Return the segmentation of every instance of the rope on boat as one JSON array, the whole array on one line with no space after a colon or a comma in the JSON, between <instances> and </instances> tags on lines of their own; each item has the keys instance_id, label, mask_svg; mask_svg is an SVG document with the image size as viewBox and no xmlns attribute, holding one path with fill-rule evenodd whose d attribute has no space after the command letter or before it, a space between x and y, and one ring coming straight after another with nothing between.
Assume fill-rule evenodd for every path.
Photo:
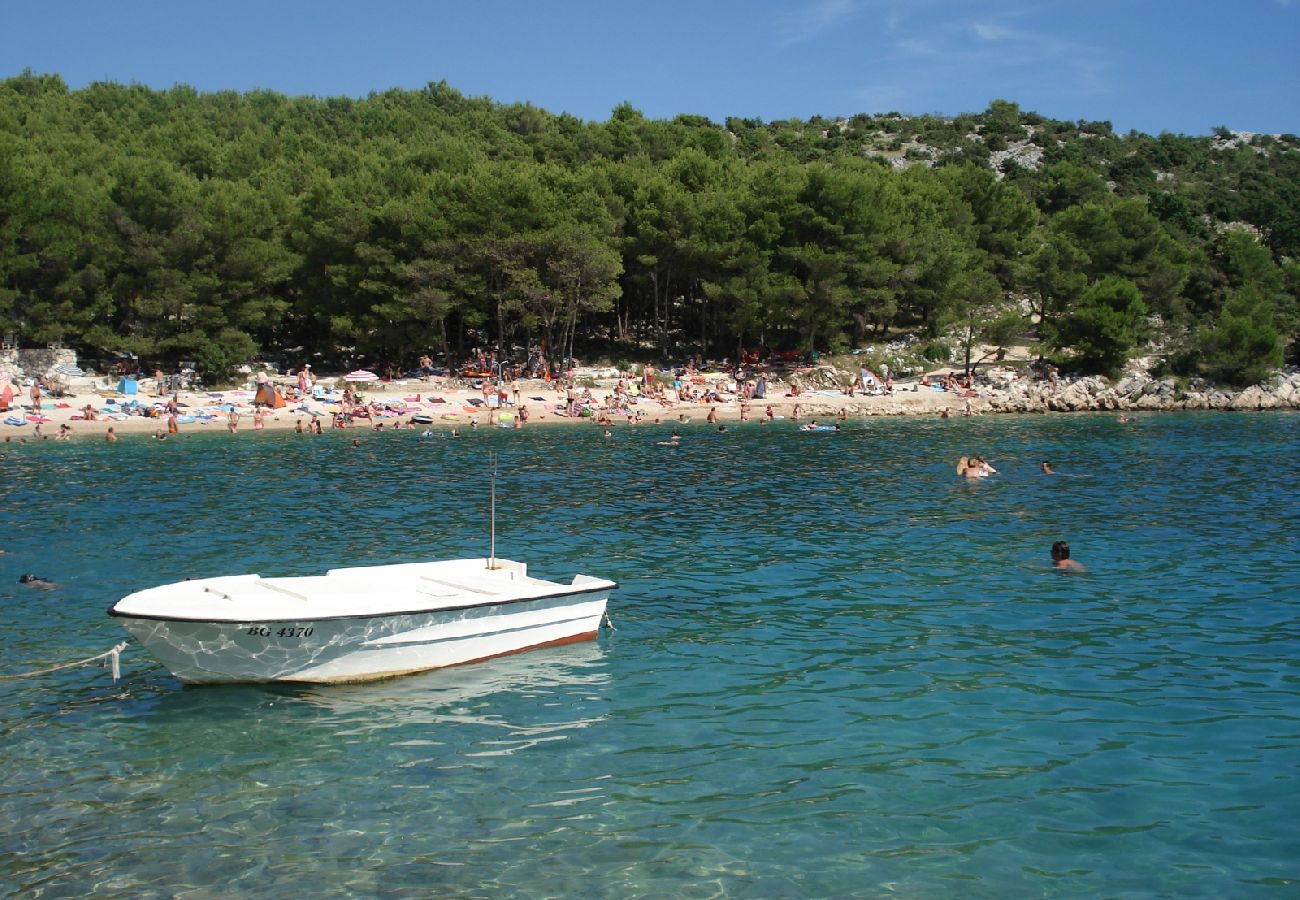
<instances>
[{"instance_id":1,"label":"rope on boat","mask_svg":"<svg viewBox=\"0 0 1300 900\"><path fill-rule=\"evenodd\" d=\"M107 658L112 672L112 676L114 683L120 679L120 654L128 645L130 641L123 641L109 650L88 658L58 665L43 669L18 674L0 675L0 680L12 680L39 676L74 667L86 665Z\"/></svg>"},{"instance_id":2,"label":"rope on boat","mask_svg":"<svg viewBox=\"0 0 1300 900\"><path fill-rule=\"evenodd\" d=\"M604 624L612 631L616 630L609 615L607 608L604 613Z\"/></svg>"}]
</instances>

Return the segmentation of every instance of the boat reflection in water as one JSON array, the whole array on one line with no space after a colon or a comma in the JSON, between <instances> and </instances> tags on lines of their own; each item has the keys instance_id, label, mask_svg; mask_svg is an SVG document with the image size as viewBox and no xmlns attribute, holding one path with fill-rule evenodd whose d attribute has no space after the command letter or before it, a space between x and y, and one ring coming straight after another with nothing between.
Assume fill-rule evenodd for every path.
<instances>
[{"instance_id":1,"label":"boat reflection in water","mask_svg":"<svg viewBox=\"0 0 1300 900\"><path fill-rule=\"evenodd\" d=\"M414 726L459 726L457 732L437 731L431 739L440 743L449 733L462 734L465 726L487 726L498 733L488 745L480 743L473 755L507 754L540 743L564 739L569 732L597 725L605 719L604 702L611 681L603 649L595 641L385 681L345 685L285 685L272 688L282 699L317 707L329 717L340 736L407 730Z\"/></svg>"}]
</instances>

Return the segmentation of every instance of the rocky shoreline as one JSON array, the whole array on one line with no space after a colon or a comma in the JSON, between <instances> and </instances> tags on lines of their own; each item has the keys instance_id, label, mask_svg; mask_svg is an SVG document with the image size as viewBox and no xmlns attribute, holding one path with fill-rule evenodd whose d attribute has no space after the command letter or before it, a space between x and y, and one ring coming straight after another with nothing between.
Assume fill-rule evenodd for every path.
<instances>
[{"instance_id":1,"label":"rocky shoreline","mask_svg":"<svg viewBox=\"0 0 1300 900\"><path fill-rule=\"evenodd\" d=\"M1288 370L1274 375L1268 382L1238 390L1210 384L1195 378L1183 384L1172 378L1161 379L1142 375L1129 375L1115 382L1099 375L1061 380L1054 386L1047 381L1017 375L997 373L976 385L978 396L966 397L959 392L941 391L919 384L906 382L898 384L892 394L833 398L824 391L808 392L793 400L788 393L775 401L783 413L798 399L803 416L830 417L843 410L852 415L875 416L1025 414L1080 412L1164 412L1206 410L1258 411L1263 410L1300 410L1300 370Z\"/></svg>"},{"instance_id":2,"label":"rocky shoreline","mask_svg":"<svg viewBox=\"0 0 1300 900\"><path fill-rule=\"evenodd\" d=\"M981 411L1017 413L1090 411L1151 411L1300 409L1300 370L1279 373L1263 384L1234 390L1192 379L1183 387L1174 378L1157 379L1145 376L1127 376L1114 383L1101 376L1092 376L1058 384L1055 391L1045 382L1021 381L983 391L977 409Z\"/></svg>"}]
</instances>

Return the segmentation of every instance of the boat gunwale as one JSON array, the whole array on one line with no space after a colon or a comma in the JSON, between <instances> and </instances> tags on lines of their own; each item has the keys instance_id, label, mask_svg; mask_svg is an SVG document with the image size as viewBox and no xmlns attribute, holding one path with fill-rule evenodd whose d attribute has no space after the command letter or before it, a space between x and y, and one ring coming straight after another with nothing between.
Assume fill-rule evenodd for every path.
<instances>
[{"instance_id":1,"label":"boat gunwale","mask_svg":"<svg viewBox=\"0 0 1300 900\"><path fill-rule=\"evenodd\" d=\"M601 579L599 584L564 585L565 590L497 600L485 599L479 602L453 606L428 607L412 609L398 609L360 614L340 615L262 618L230 618L194 617L120 611L116 609L127 597L108 608L107 614L114 617L154 621L211 624L241 624L293 622L317 622L347 620L381 619L396 616L462 611L497 606L507 606L519 603L614 590L618 587L618 583Z\"/></svg>"}]
</instances>

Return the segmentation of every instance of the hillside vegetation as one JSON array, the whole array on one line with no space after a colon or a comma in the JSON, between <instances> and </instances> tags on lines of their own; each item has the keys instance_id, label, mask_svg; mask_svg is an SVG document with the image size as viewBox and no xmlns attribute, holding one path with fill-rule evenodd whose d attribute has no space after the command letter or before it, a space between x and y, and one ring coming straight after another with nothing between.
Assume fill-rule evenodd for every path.
<instances>
[{"instance_id":1,"label":"hillside vegetation","mask_svg":"<svg viewBox=\"0 0 1300 900\"><path fill-rule=\"evenodd\" d=\"M1166 372L1249 384L1277 368L1296 337L1300 291L1300 144L1294 136L1248 136L1219 129L1210 136L1114 134L1107 122L1053 122L998 100L982 113L951 118L891 114L802 121L648 119L625 103L602 123L464 96L445 84L373 94L362 100L96 84L73 92L58 76L26 74L0 82L0 330L27 346L61 342L93 356L116 350L168 367L188 359L216 377L258 354L306 354L336 364L408 362L427 349L455 358L475 346L544 347L553 358L577 353L620 358L736 357L742 350L838 353L902 334L916 335L933 355L1028 341L1062 365L1089 372L1115 372L1136 352L1155 358Z\"/></svg>"}]
</instances>

